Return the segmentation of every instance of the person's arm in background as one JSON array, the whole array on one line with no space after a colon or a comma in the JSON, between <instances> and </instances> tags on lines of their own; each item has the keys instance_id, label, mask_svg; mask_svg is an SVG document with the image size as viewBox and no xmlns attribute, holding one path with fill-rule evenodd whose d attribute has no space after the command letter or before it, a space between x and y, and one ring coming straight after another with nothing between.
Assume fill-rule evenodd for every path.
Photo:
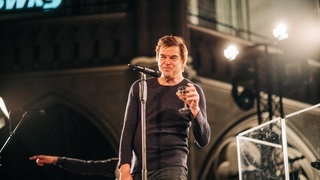
<instances>
[{"instance_id":1,"label":"person's arm in background","mask_svg":"<svg viewBox=\"0 0 320 180\"><path fill-rule=\"evenodd\" d=\"M35 160L37 164L37 165L42 166L52 164L52 165L56 165L65 170L74 173L85 175L101 175L109 177L115 177L115 170L117 167L118 162L118 158L111 158L104 160L84 160L73 158L55 156L41 155L37 155L29 158L31 160Z\"/></svg>"},{"instance_id":2,"label":"person's arm in background","mask_svg":"<svg viewBox=\"0 0 320 180\"><path fill-rule=\"evenodd\" d=\"M31 157L28 159L36 161L37 165L40 166L44 166L46 164L53 164L57 163L58 159L58 156L41 155L36 155Z\"/></svg>"}]
</instances>

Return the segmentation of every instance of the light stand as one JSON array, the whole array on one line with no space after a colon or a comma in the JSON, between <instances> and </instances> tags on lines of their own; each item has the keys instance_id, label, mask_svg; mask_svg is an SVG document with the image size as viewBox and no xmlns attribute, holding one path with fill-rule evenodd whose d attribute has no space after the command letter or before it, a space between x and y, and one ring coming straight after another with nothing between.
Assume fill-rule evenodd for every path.
<instances>
[{"instance_id":1,"label":"light stand","mask_svg":"<svg viewBox=\"0 0 320 180\"><path fill-rule=\"evenodd\" d=\"M259 66L256 58L255 57L254 62L255 69L254 74L255 72L254 77L254 86L256 99L257 107L258 123L259 124L263 123L262 122L261 109L260 103L261 103L260 95L260 91L259 74Z\"/></svg>"},{"instance_id":2,"label":"light stand","mask_svg":"<svg viewBox=\"0 0 320 180\"><path fill-rule=\"evenodd\" d=\"M267 98L267 102L268 120L269 120L273 119L274 115L278 112L280 117L282 118L284 117L282 97L282 72L280 62L278 62L277 67L274 71L273 65L274 65L273 59L271 58L269 50L269 44L261 44L264 48L265 63L266 77L266 82ZM274 83L273 78L274 77L272 72L276 72L275 73L277 78L278 91L278 95L279 99L278 102L274 102L273 98L272 98L274 94L273 92L273 88L272 84ZM263 123L262 117L259 117L260 123ZM261 116L261 111L260 109L260 114L258 113L259 116ZM261 104L257 104L258 109L260 105ZM272 103L277 103L275 104Z\"/></svg>"},{"instance_id":3,"label":"light stand","mask_svg":"<svg viewBox=\"0 0 320 180\"><path fill-rule=\"evenodd\" d=\"M139 86L140 90L140 94L141 112L141 122L142 130L141 134L142 142L142 180L146 180L147 178L147 170L146 151L146 110L147 92L147 87L146 78L146 74L142 73L140 73L141 75L141 80Z\"/></svg>"},{"instance_id":4,"label":"light stand","mask_svg":"<svg viewBox=\"0 0 320 180\"><path fill-rule=\"evenodd\" d=\"M284 118L283 101L282 78L283 75L282 64L277 63L278 67L276 71L277 77L278 92L279 100L278 104L274 105L273 96L273 89L272 85L273 81L272 77L272 67L273 63L270 54L270 48L269 46L278 44L278 42L286 39L289 37L286 25L281 23L276 26L273 30L273 35L276 41L272 40L272 43L260 43L249 46L249 48L253 48L261 46L264 48L264 54L266 78L267 103L268 119L264 120L262 118L262 112L265 111L261 109L262 104L260 94L260 84L259 73L260 69L259 64L257 59L254 60L255 66L255 70L254 85L256 93L257 111L258 119L258 123L261 124L266 121L272 119L278 109L278 112L281 118ZM224 50L224 54L226 58L230 61L234 61L239 53L236 46L232 45Z\"/></svg>"}]
</instances>

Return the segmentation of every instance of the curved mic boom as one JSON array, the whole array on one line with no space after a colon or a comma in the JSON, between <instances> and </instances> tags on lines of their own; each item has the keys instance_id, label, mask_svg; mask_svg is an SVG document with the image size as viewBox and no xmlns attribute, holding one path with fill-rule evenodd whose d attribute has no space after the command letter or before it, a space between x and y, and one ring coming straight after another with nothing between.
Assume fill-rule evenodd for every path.
<instances>
[{"instance_id":1,"label":"curved mic boom","mask_svg":"<svg viewBox=\"0 0 320 180\"><path fill-rule=\"evenodd\" d=\"M159 77L161 76L161 72L156 70L150 69L149 68L135 65L132 65L128 64L129 68L133 70L138 71L142 73L144 73L150 75L154 77Z\"/></svg>"}]
</instances>

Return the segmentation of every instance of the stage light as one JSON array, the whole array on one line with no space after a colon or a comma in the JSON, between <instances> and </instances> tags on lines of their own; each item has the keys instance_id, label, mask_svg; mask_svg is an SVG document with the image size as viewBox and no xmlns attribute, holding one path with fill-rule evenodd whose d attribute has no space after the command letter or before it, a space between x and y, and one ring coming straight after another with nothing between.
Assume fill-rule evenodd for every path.
<instances>
[{"instance_id":1,"label":"stage light","mask_svg":"<svg viewBox=\"0 0 320 180\"><path fill-rule=\"evenodd\" d=\"M281 23L277 25L273 30L273 35L278 41L282 40L287 39L289 35L288 36L287 27L285 24Z\"/></svg>"},{"instance_id":2,"label":"stage light","mask_svg":"<svg viewBox=\"0 0 320 180\"><path fill-rule=\"evenodd\" d=\"M247 88L243 88L245 89L241 92L238 92L238 83L236 79L234 79L232 83L232 96L234 100L240 109L245 110L245 111L249 110L254 106L255 94L254 90Z\"/></svg>"},{"instance_id":3,"label":"stage light","mask_svg":"<svg viewBox=\"0 0 320 180\"><path fill-rule=\"evenodd\" d=\"M231 61L235 60L239 53L239 51L235 45L231 45L227 47L224 51L224 56L230 61Z\"/></svg>"},{"instance_id":4,"label":"stage light","mask_svg":"<svg viewBox=\"0 0 320 180\"><path fill-rule=\"evenodd\" d=\"M0 99L0 129L5 126L5 118L8 119L9 119L9 114L7 110L6 106L1 96Z\"/></svg>"}]
</instances>

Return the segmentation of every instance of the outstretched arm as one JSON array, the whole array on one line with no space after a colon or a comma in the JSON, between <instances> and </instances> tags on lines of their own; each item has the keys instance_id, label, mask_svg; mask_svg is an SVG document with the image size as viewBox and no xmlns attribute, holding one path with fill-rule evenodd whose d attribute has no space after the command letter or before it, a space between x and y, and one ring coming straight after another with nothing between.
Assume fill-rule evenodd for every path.
<instances>
[{"instance_id":1,"label":"outstretched arm","mask_svg":"<svg viewBox=\"0 0 320 180\"><path fill-rule=\"evenodd\" d=\"M35 160L36 162L39 166L43 166L46 164L51 164L56 165L65 170L74 173L85 175L101 175L109 177L115 177L115 170L117 166L118 162L118 158L111 158L104 160L85 160L73 158L63 157L54 156L42 155L38 155L30 157L30 160Z\"/></svg>"},{"instance_id":2,"label":"outstretched arm","mask_svg":"<svg viewBox=\"0 0 320 180\"><path fill-rule=\"evenodd\" d=\"M36 155L29 158L31 160L35 160L38 166L44 166L46 164L54 164L58 162L58 156L41 155L40 155Z\"/></svg>"}]
</instances>

